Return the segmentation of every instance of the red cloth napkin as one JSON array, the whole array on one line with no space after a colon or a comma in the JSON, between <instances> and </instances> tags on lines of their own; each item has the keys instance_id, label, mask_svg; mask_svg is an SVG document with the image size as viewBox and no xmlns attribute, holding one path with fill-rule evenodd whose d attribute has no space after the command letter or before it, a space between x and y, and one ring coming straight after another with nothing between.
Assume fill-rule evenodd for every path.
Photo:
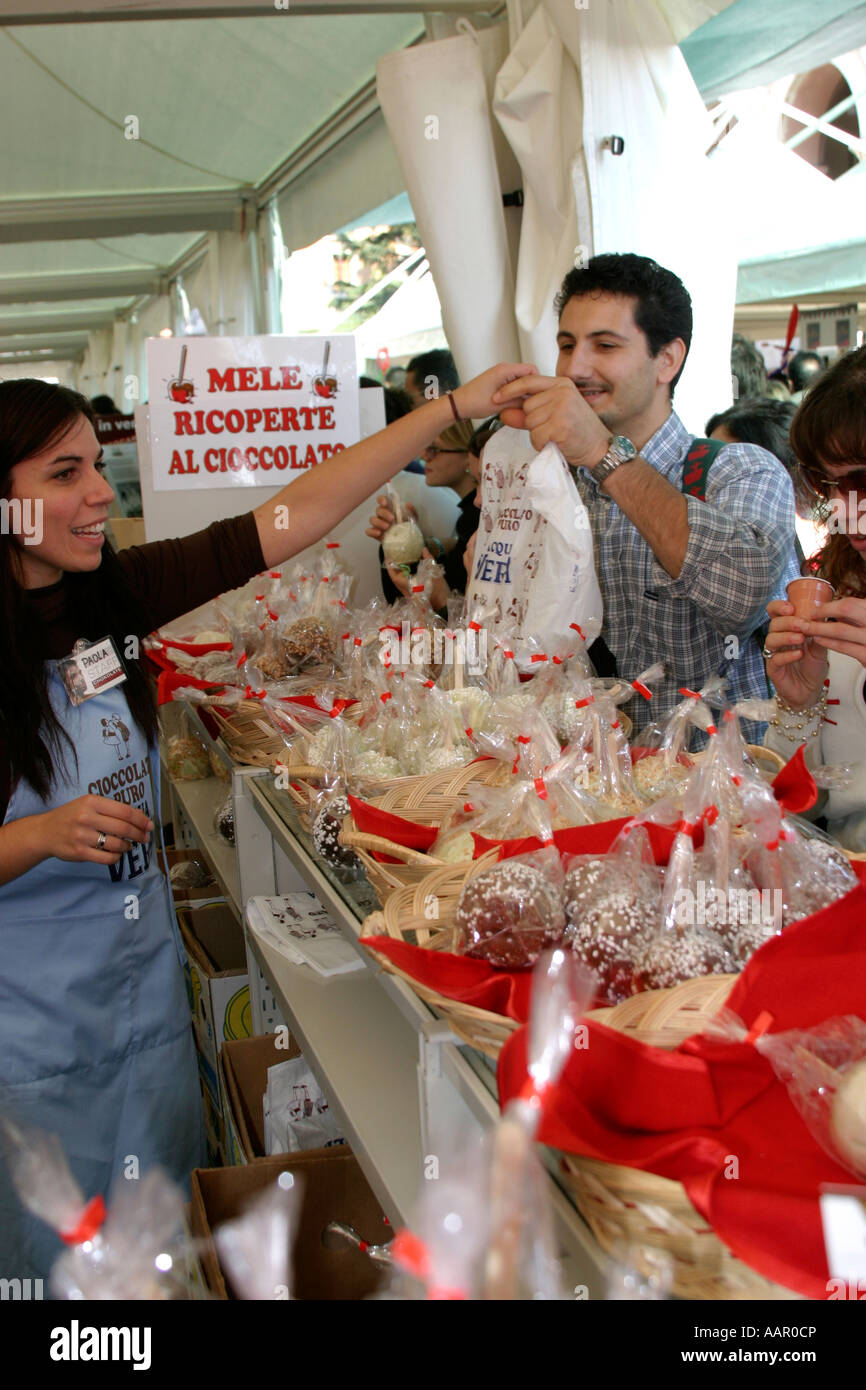
<instances>
[{"instance_id":1,"label":"red cloth napkin","mask_svg":"<svg viewBox=\"0 0 866 1390\"><path fill-rule=\"evenodd\" d=\"M719 1043L697 1036L669 1054L590 1021L588 1047L573 1053L557 1085L546 1096L538 1140L553 1147L649 1171L682 1182L692 1203L732 1252L770 1279L811 1298L826 1298L829 1278L817 1200L821 1183L851 1184L854 1178L820 1149L767 1062L752 1045ZM772 1032L812 1026L831 1016L853 1014L866 1018L866 864L854 865L861 883L841 901L789 928L756 952L734 987L726 1005L749 1027L764 1009L773 1015ZM526 1080L527 1029L522 1029L507 1042L499 1059L499 1089L502 1106L519 1093Z\"/></svg>"},{"instance_id":2,"label":"red cloth napkin","mask_svg":"<svg viewBox=\"0 0 866 1390\"><path fill-rule=\"evenodd\" d=\"M532 971L507 971L493 968L485 961L420 947L385 936L361 938L362 944L384 955L395 965L414 979L448 998L484 1009L521 1022L528 1021Z\"/></svg>"},{"instance_id":3,"label":"red cloth napkin","mask_svg":"<svg viewBox=\"0 0 866 1390\"><path fill-rule=\"evenodd\" d=\"M350 794L347 799L358 831L383 837L409 848L425 851L429 850L437 837L438 828L409 820L371 805ZM402 861L373 850L373 857L380 862L397 863Z\"/></svg>"}]
</instances>

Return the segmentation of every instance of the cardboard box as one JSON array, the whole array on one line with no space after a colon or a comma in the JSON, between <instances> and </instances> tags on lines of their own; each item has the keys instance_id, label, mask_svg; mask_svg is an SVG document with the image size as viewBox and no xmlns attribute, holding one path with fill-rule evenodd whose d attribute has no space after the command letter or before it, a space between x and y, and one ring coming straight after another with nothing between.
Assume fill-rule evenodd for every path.
<instances>
[{"instance_id":1,"label":"cardboard box","mask_svg":"<svg viewBox=\"0 0 866 1390\"><path fill-rule=\"evenodd\" d=\"M302 1055L296 1040L288 1037L288 1047L277 1047L276 1043L283 1040L286 1034L271 1034L235 1041L225 1041L218 1062L223 1101L222 1112L224 1121L228 1163L245 1164L265 1156L263 1100L267 1087L267 1068Z\"/></svg>"},{"instance_id":2,"label":"cardboard box","mask_svg":"<svg viewBox=\"0 0 866 1390\"><path fill-rule=\"evenodd\" d=\"M184 944L188 957L193 998L192 1005L193 1025L204 1078L216 1106L220 1108L220 1094L217 1070L219 1052L225 1040L251 1036L249 988L243 932L231 910L222 903L179 912L178 919Z\"/></svg>"},{"instance_id":3,"label":"cardboard box","mask_svg":"<svg viewBox=\"0 0 866 1390\"><path fill-rule=\"evenodd\" d=\"M212 902L225 902L224 893L215 879L210 886L194 889L182 890L172 887L172 896L176 908L189 905L200 906ZM173 866L179 863L195 860L207 867L207 860L200 851L193 849L167 849L165 857L160 849L157 853L158 864L164 874L169 873Z\"/></svg>"},{"instance_id":4,"label":"cardboard box","mask_svg":"<svg viewBox=\"0 0 866 1390\"><path fill-rule=\"evenodd\" d=\"M305 1153L260 1159L241 1167L193 1170L191 1192L191 1223L193 1235L208 1241L215 1227L238 1216L252 1198L288 1170L303 1183L300 1223L293 1246L291 1297L302 1300L360 1300L376 1290L381 1273L363 1252L354 1248L332 1251L322 1245L322 1231L333 1220L349 1224L367 1244L385 1244L394 1233L352 1153L343 1148L309 1151ZM235 1298L218 1258L215 1246L207 1244L201 1259L210 1292L217 1298Z\"/></svg>"}]
</instances>

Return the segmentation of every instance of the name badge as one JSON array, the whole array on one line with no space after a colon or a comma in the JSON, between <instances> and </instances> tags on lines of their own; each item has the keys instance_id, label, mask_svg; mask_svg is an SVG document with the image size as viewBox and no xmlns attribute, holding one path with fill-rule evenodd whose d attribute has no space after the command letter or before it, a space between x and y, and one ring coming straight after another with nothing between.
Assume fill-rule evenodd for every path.
<instances>
[{"instance_id":1,"label":"name badge","mask_svg":"<svg viewBox=\"0 0 866 1390\"><path fill-rule=\"evenodd\" d=\"M126 681L127 676L111 636L91 644L82 638L75 643L72 655L60 661L58 667L71 703L76 706Z\"/></svg>"}]
</instances>

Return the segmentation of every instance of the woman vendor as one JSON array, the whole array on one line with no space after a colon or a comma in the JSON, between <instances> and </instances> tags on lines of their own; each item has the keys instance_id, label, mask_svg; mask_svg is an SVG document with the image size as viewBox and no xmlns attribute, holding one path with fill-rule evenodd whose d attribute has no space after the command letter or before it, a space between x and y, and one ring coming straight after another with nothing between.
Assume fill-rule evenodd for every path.
<instances>
[{"instance_id":1,"label":"woman vendor","mask_svg":"<svg viewBox=\"0 0 866 1390\"><path fill-rule=\"evenodd\" d=\"M182 1185L203 1158L199 1087L182 968L183 955L166 880L153 855L159 799L156 715L138 656L138 641L154 629L289 558L317 541L456 419L483 417L498 387L534 369L503 363L326 461L254 510L182 539L161 541L114 554L102 534L113 494L105 478L91 407L77 392L29 378L0 383L0 493L7 517L37 517L39 525L0 536L0 1075L0 1113L57 1134L86 1198L107 1194L115 1181L159 1164ZM60 1246L54 1233L23 1210L3 1168L0 1172L0 1278L46 1277ZM287 506L291 526L280 530Z\"/></svg>"},{"instance_id":2,"label":"woman vendor","mask_svg":"<svg viewBox=\"0 0 866 1390\"><path fill-rule=\"evenodd\" d=\"M790 439L807 481L824 502L820 510L829 530L819 554L806 564L806 572L824 578L835 588L835 598L817 608L811 622L794 616L793 604L775 600L767 606L771 620L765 646L768 675L775 688L777 709L763 742L787 759L805 742L807 764L850 764L851 775L844 784L824 792L813 813L825 816L829 832L848 850L866 851L866 703L863 698L866 669L866 347L842 356L809 392L793 421Z\"/></svg>"}]
</instances>

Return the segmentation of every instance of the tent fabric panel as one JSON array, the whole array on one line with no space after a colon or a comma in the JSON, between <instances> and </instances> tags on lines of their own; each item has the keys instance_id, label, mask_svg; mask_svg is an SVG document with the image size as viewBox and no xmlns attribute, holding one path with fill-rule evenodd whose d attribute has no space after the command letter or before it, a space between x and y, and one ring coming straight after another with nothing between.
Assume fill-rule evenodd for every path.
<instances>
[{"instance_id":1,"label":"tent fabric panel","mask_svg":"<svg viewBox=\"0 0 866 1390\"><path fill-rule=\"evenodd\" d=\"M794 300L809 294L833 295L839 293L848 299L858 287L862 287L866 278L866 240L861 238L849 243L817 247L763 260L742 262L739 267L737 286L737 303L742 304L779 300Z\"/></svg>"},{"instance_id":2,"label":"tent fabric panel","mask_svg":"<svg viewBox=\"0 0 866 1390\"><path fill-rule=\"evenodd\" d=\"M307 246L335 230L365 218L370 209L387 202L403 191L406 183L381 113L377 111L278 195L277 206L284 241L289 253Z\"/></svg>"},{"instance_id":3,"label":"tent fabric panel","mask_svg":"<svg viewBox=\"0 0 866 1390\"><path fill-rule=\"evenodd\" d=\"M377 84L380 103L397 151L441 304L444 330L462 378L467 379L497 360L518 360L518 343L513 312L513 281L492 129L487 80L480 45L495 44L505 56L505 26L431 42L384 57L378 65Z\"/></svg>"},{"instance_id":4,"label":"tent fabric panel","mask_svg":"<svg viewBox=\"0 0 866 1390\"><path fill-rule=\"evenodd\" d=\"M769 0L736 0L681 41L680 47L704 100L716 99L725 93L766 84L777 78L813 68L862 44L866 22L866 6L859 0L787 0L778 5Z\"/></svg>"}]
</instances>

